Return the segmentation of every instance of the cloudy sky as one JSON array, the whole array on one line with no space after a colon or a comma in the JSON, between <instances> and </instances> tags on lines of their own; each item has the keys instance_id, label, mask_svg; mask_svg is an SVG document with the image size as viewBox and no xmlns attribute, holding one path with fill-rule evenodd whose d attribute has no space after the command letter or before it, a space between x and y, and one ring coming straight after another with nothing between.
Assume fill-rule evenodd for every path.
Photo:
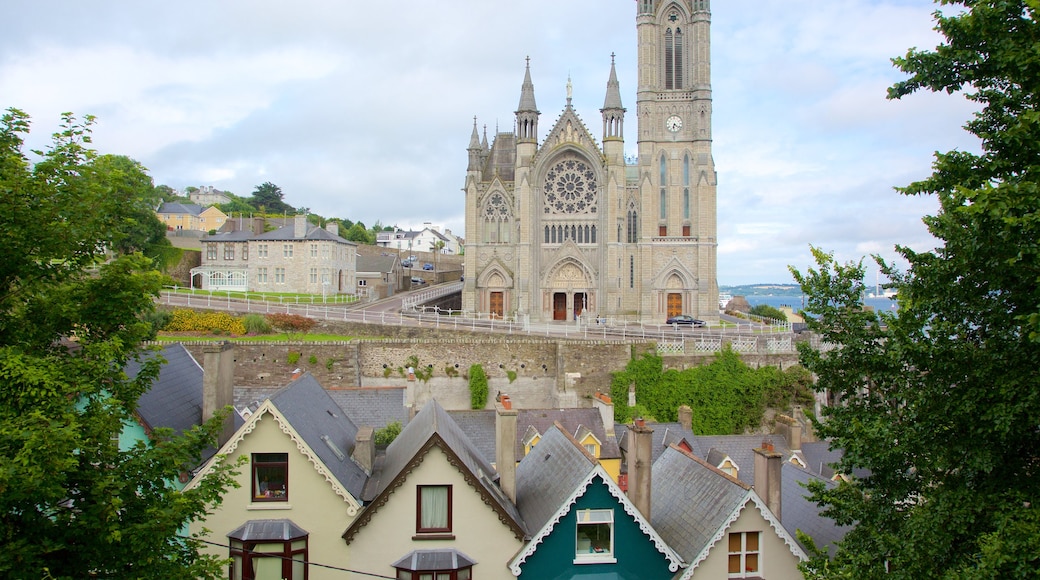
<instances>
[{"instance_id":1,"label":"cloudy sky","mask_svg":"<svg viewBox=\"0 0 1040 580\"><path fill-rule=\"evenodd\" d=\"M528 55L544 134L565 106L567 77L573 80L574 107L597 137L611 54L615 53L626 116L626 151L635 155L635 0L401 0L397 2L346 0L180 0L176 2L6 0L0 47L0 108L19 107L34 118L30 146L45 147L62 111L96 115L95 145L101 152L127 155L145 164L156 183L176 187L211 185L245 197L266 180L281 187L287 202L324 216L417 228L425 222L464 233L462 188L473 117L489 132L511 130ZM919 218L936 210L934 199L904 197L892 189L929 174L933 151L978 148L961 127L974 109L960 96L923 94L897 101L886 101L885 88L902 77L889 61L911 47L930 48L937 44L929 0L719 0L712 1L712 57L714 156L718 171L719 284L791 282L787 266L810 267L810 244L850 261L874 252L892 258L895 243L925 250L934 245Z\"/></svg>"}]
</instances>

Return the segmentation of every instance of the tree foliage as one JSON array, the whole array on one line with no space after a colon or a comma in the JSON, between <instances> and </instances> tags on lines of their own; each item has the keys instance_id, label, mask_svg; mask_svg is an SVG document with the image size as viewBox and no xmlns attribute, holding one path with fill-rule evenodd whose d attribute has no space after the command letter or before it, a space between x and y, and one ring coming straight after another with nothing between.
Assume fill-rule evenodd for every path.
<instances>
[{"instance_id":1,"label":"tree foliage","mask_svg":"<svg viewBox=\"0 0 1040 580\"><path fill-rule=\"evenodd\" d=\"M737 353L727 348L710 364L680 371L673 369L663 370L663 359L655 354L646 354L629 362L624 371L614 373L611 388L616 420L627 422L637 415L663 422L676 422L679 405L689 405L693 411L692 431L700 435L735 434L759 427L766 407L786 408L793 403L806 404L811 402L810 380L804 369L796 366L784 371L770 365L754 370L745 364ZM628 389L634 383L636 391L637 408L628 407Z\"/></svg>"},{"instance_id":2,"label":"tree foliage","mask_svg":"<svg viewBox=\"0 0 1040 580\"><path fill-rule=\"evenodd\" d=\"M265 182L256 187L252 193L252 197L248 201L254 207L270 213L294 213L295 209L283 200L284 195L280 187L270 182Z\"/></svg>"},{"instance_id":3,"label":"tree foliage","mask_svg":"<svg viewBox=\"0 0 1040 580\"><path fill-rule=\"evenodd\" d=\"M904 247L896 248L910 265L903 274L875 257L898 294L899 315L875 314L861 309L863 263L838 264L830 255L815 249L817 267L794 275L809 297L810 327L836 348L825 353L803 350L803 363L820 377L818 387L841 401L827 410L819 432L845 451L839 470L867 469L871 475L829 492L817 487L813 493L839 523L856 524L820 577L883 578L1035 578L1040 572L1040 451L1040 389L1036 388L1040 358L1040 162L1040 26L1036 1L943 2L963 10L936 14L937 29L946 40L934 50L913 50L893 62L910 77L889 90L894 99L923 89L961 94L981 107L965 128L980 139L981 154L958 151L937 154L929 177L899 190L908 195L936 195L940 211L923 219L939 243L935 250L920 252Z\"/></svg>"},{"instance_id":4,"label":"tree foliage","mask_svg":"<svg viewBox=\"0 0 1040 580\"><path fill-rule=\"evenodd\" d=\"M6 239L0 251L0 437L0 576L12 578L166 577L171 578L215 577L222 571L213 558L199 555L199 541L176 535L187 522L200 518L231 482L225 469L197 490L181 493L169 483L198 463L201 452L213 443L219 420L175 438L168 430L156 429L150 441L120 451L117 437L124 423L132 421L137 400L157 374L160 360L150 357L133 380L121 371L127 362L141 353L138 345L155 331L142 316L152 311L162 278L138 252L119 256L104 264L105 251L122 241L127 221L134 219L136 197L144 183L126 158L100 158L89 148L91 117L81 122L68 113L49 150L35 152L41 159L33 165L22 150L30 119L21 110L8 109L0 118L0 228Z\"/></svg>"},{"instance_id":5,"label":"tree foliage","mask_svg":"<svg viewBox=\"0 0 1040 580\"><path fill-rule=\"evenodd\" d=\"M482 366L478 363L470 366L468 374L469 378L469 388L471 396L471 409L483 409L487 404L487 400L489 392L489 385L487 376Z\"/></svg>"},{"instance_id":6,"label":"tree foliage","mask_svg":"<svg viewBox=\"0 0 1040 580\"><path fill-rule=\"evenodd\" d=\"M750 314L770 319L781 321L786 321L787 317L783 312L776 308L767 304L760 304L752 307L749 312Z\"/></svg>"}]
</instances>

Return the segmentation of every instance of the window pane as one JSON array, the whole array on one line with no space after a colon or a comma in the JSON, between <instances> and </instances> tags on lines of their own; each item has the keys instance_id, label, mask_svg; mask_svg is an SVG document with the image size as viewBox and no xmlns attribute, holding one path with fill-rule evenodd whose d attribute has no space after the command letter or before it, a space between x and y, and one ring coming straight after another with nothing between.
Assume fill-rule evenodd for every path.
<instances>
[{"instance_id":1,"label":"window pane","mask_svg":"<svg viewBox=\"0 0 1040 580\"><path fill-rule=\"evenodd\" d=\"M728 573L741 573L741 559L739 554L729 554Z\"/></svg>"},{"instance_id":2,"label":"window pane","mask_svg":"<svg viewBox=\"0 0 1040 580\"><path fill-rule=\"evenodd\" d=\"M436 580L451 580L451 574L449 573L440 572L436 573Z\"/></svg>"},{"instance_id":3,"label":"window pane","mask_svg":"<svg viewBox=\"0 0 1040 580\"><path fill-rule=\"evenodd\" d=\"M470 580L471 576L471 570L468 568L457 571L457 580Z\"/></svg>"},{"instance_id":4,"label":"window pane","mask_svg":"<svg viewBox=\"0 0 1040 580\"><path fill-rule=\"evenodd\" d=\"M731 553L738 552L742 551L741 540L741 534L737 533L729 533L729 547L728 551Z\"/></svg>"},{"instance_id":5,"label":"window pane","mask_svg":"<svg viewBox=\"0 0 1040 580\"><path fill-rule=\"evenodd\" d=\"M758 563L758 553L753 553L751 554L747 554L745 558L745 572L756 572L759 570Z\"/></svg>"},{"instance_id":6,"label":"window pane","mask_svg":"<svg viewBox=\"0 0 1040 580\"><path fill-rule=\"evenodd\" d=\"M746 551L751 552L757 552L759 549L759 534L756 532L750 532L746 534Z\"/></svg>"}]
</instances>

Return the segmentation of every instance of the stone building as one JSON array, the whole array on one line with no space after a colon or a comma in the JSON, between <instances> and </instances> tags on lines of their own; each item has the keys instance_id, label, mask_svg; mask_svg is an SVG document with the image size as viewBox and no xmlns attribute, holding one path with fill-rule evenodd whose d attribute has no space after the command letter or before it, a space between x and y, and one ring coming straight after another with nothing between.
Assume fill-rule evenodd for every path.
<instances>
[{"instance_id":1,"label":"stone building","mask_svg":"<svg viewBox=\"0 0 1040 580\"><path fill-rule=\"evenodd\" d=\"M638 37L637 132L638 161L626 162L623 129L625 113L612 55L603 108L600 143L572 107L569 80L566 104L556 123L539 142L539 119L529 59L526 67L513 132L499 132L490 143L479 135L475 121L470 141L465 186L467 244L462 308L488 316L521 318L536 321L573 320L577 318L661 322L670 315L683 313L707 320L718 319L716 212L716 174L711 151L710 18L708 0L637 0L636 23Z\"/></svg>"},{"instance_id":2,"label":"stone building","mask_svg":"<svg viewBox=\"0 0 1040 580\"><path fill-rule=\"evenodd\" d=\"M290 224L265 232L263 219L254 220L252 229L236 229L207 235L202 238L201 266L191 270L191 287L204 289L293 293L324 295L356 293L357 245L339 236L337 223L332 222L324 228L308 223L305 215L298 215Z\"/></svg>"}]
</instances>

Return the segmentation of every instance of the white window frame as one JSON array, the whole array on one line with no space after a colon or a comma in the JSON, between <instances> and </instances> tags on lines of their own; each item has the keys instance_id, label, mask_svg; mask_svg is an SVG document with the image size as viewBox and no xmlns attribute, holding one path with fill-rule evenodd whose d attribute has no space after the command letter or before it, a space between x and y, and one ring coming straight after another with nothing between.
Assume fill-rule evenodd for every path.
<instances>
[{"instance_id":1,"label":"white window frame","mask_svg":"<svg viewBox=\"0 0 1040 580\"><path fill-rule=\"evenodd\" d=\"M589 564L616 563L614 535L614 509L581 509L575 511L575 553L574 564ZM593 551L598 547L591 543L588 532L582 533L583 528L594 528L599 528L596 535L601 535L605 528L609 536L605 550Z\"/></svg>"},{"instance_id":2,"label":"white window frame","mask_svg":"<svg viewBox=\"0 0 1040 580\"><path fill-rule=\"evenodd\" d=\"M762 576L763 567L762 552L762 533L758 531L750 531L748 532L730 532L727 537L727 547L728 553L727 570L729 570L734 557L738 559L740 571L736 572L728 572L728 578L758 578ZM751 534L757 538L757 550L747 550L748 538ZM755 558L756 563L753 570L747 569L747 560L752 554ZM739 538L739 551L734 551L733 540Z\"/></svg>"}]
</instances>

